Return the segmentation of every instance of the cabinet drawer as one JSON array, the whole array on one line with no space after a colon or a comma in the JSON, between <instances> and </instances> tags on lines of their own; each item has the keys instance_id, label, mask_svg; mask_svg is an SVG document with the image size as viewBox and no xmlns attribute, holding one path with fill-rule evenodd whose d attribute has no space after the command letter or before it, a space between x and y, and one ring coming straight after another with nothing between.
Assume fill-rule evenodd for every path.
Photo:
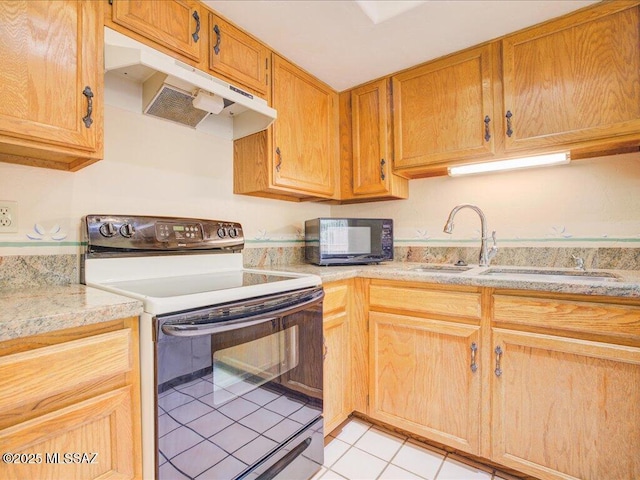
<instances>
[{"instance_id":1,"label":"cabinet drawer","mask_svg":"<svg viewBox=\"0 0 640 480\"><path fill-rule=\"evenodd\" d=\"M132 410L133 398L130 387L125 387L31 420L0 430L0 450L21 455L33 463L19 463L5 462L0 465L0 478L17 480L53 478L66 479L83 479L106 478L131 479L135 477L135 459ZM77 463L69 462L73 458Z\"/></svg>"},{"instance_id":2,"label":"cabinet drawer","mask_svg":"<svg viewBox=\"0 0 640 480\"><path fill-rule=\"evenodd\" d=\"M348 285L343 283L337 284L329 284L324 287L325 295L323 303L323 310L324 314L330 313L337 310L346 310L348 298Z\"/></svg>"},{"instance_id":3,"label":"cabinet drawer","mask_svg":"<svg viewBox=\"0 0 640 480\"><path fill-rule=\"evenodd\" d=\"M131 347L132 339L131 328L116 331L6 356L0 358L0 410L7 410L48 398L66 391L71 391L85 383L130 371L133 367Z\"/></svg>"},{"instance_id":4,"label":"cabinet drawer","mask_svg":"<svg viewBox=\"0 0 640 480\"><path fill-rule=\"evenodd\" d=\"M370 299L369 303L373 310L377 307L399 310L405 312L409 311L459 317L470 317L479 320L481 315L480 294L471 292L463 292L404 287L391 285L370 285Z\"/></svg>"},{"instance_id":5,"label":"cabinet drawer","mask_svg":"<svg viewBox=\"0 0 640 480\"><path fill-rule=\"evenodd\" d=\"M534 298L505 295L494 295L493 316L494 322L514 325L520 325L534 327L543 327L569 331L582 332L630 338L640 341L640 307L592 302L585 302L557 299Z\"/></svg>"}]
</instances>

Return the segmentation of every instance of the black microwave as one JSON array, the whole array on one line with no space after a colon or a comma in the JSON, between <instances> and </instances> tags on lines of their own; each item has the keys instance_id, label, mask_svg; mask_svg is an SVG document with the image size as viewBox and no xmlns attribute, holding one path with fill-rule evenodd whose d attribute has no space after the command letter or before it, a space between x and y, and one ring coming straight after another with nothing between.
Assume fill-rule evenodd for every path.
<instances>
[{"instance_id":1,"label":"black microwave","mask_svg":"<svg viewBox=\"0 0 640 480\"><path fill-rule=\"evenodd\" d=\"M377 263L393 259L393 219L347 218L317 218L305 221L305 258L307 262L319 265L336 265Z\"/></svg>"}]
</instances>

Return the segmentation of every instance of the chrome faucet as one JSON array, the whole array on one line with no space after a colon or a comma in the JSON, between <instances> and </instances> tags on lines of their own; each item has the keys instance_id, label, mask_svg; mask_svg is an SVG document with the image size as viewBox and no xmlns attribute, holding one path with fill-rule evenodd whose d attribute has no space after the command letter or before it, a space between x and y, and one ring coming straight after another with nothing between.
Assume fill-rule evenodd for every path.
<instances>
[{"instance_id":1,"label":"chrome faucet","mask_svg":"<svg viewBox=\"0 0 640 480\"><path fill-rule=\"evenodd\" d=\"M493 246L488 250L487 243L489 239L487 235L486 218L481 209L474 205L468 204L462 204L453 208L450 213L447 221L443 230L444 233L451 234L454 226L453 220L458 211L464 208L469 208L476 212L479 215L481 223L481 245L479 259L479 266L488 266L498 250L496 243L496 230L493 231L491 237L493 241Z\"/></svg>"}]
</instances>

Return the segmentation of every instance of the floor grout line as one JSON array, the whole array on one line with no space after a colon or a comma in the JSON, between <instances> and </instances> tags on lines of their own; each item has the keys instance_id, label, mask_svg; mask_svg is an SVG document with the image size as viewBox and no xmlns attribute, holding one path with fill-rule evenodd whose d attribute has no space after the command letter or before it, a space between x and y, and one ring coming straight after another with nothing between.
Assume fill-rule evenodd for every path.
<instances>
[{"instance_id":1,"label":"floor grout line","mask_svg":"<svg viewBox=\"0 0 640 480\"><path fill-rule=\"evenodd\" d=\"M348 445L348 448L335 460L331 466L322 465L327 470L322 474L323 478L328 472L350 480L379 480L389 467L393 466L402 470L408 470L400 465L393 463L402 448L408 444L423 448L436 454L442 455L442 460L433 478L428 478L422 475L409 471L411 474L424 480L437 480L445 467L447 460L451 459L468 466L472 468L476 468L488 474L487 480L494 480L498 474L496 469L492 467L486 466L490 471L479 468L472 463L466 463L460 457L455 455L452 458L450 452L444 452L438 449L433 451L428 445L424 445L419 442L413 441L410 437L402 436L395 432L391 432L372 424L369 424L366 430L351 443L342 440L332 432L327 436L332 440L339 440ZM336 464L353 449L366 453L386 463L380 472L375 478L367 479L358 478L358 479L346 477L342 474L333 469ZM362 439L371 429L375 429L396 438L402 442L397 450L388 461L360 447L355 444ZM343 424L343 428L347 426L349 422Z\"/></svg>"}]
</instances>

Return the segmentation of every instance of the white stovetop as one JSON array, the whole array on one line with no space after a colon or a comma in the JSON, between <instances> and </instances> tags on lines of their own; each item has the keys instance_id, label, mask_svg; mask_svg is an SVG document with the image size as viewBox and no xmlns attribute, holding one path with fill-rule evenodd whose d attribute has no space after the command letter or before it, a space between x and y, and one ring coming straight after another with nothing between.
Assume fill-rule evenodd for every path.
<instances>
[{"instance_id":1,"label":"white stovetop","mask_svg":"<svg viewBox=\"0 0 640 480\"><path fill-rule=\"evenodd\" d=\"M90 286L138 299L144 302L144 312L154 315L208 306L243 299L321 285L321 278L313 274L276 272L242 269L242 254L207 254L186 256L109 258L89 259L85 260L85 283Z\"/></svg>"}]
</instances>

